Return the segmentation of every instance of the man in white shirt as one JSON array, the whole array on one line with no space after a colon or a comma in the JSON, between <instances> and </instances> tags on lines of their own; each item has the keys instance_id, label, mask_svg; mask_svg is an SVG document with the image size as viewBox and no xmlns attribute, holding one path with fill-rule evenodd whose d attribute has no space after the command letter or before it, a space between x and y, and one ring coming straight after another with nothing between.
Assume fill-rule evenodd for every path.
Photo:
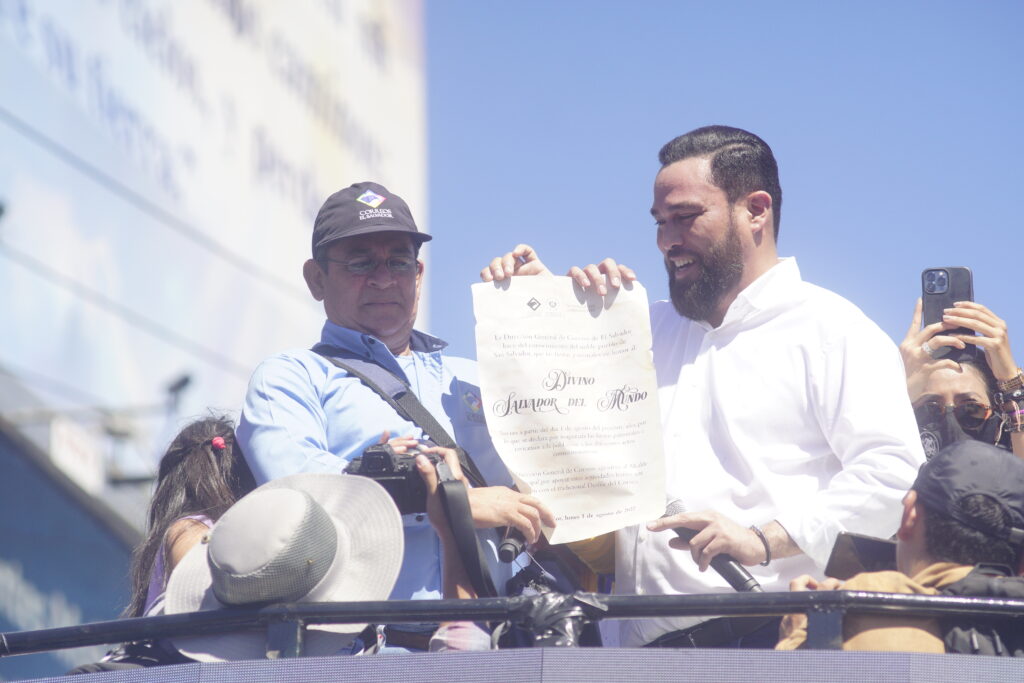
<instances>
[{"instance_id":1,"label":"man in white shirt","mask_svg":"<svg viewBox=\"0 0 1024 683\"><path fill-rule=\"evenodd\" d=\"M733 589L713 571L706 571L712 558L725 552L747 567L765 590L786 590L790 580L803 574L821 575L836 537L843 530L887 538L895 531L901 499L925 459L906 391L901 361L894 343L854 305L833 293L802 281L794 258L780 259L776 250L781 204L777 165L768 144L749 132L723 126L707 126L674 139L661 149L652 210L669 279L671 302L656 302L651 309L654 353L664 434L667 499L680 499L689 512L616 532L616 593L650 594L727 592ZM621 646L771 647L777 638L777 620L730 618L660 618L621 622ZM579 284L602 292L636 278L630 269L610 260L569 271ZM532 248L521 245L483 270L484 280L546 271ZM662 530L682 526L699 531L689 544Z\"/></svg>"}]
</instances>

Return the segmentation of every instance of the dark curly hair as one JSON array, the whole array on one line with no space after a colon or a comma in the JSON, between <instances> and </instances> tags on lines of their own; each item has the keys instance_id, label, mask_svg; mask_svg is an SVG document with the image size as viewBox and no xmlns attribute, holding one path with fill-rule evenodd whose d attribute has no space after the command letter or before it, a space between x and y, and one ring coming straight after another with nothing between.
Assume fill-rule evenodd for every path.
<instances>
[{"instance_id":1,"label":"dark curly hair","mask_svg":"<svg viewBox=\"0 0 1024 683\"><path fill-rule=\"evenodd\" d=\"M156 488L149 506L146 538L133 552L130 574L132 587L131 599L123 614L130 617L142 615L155 562L168 530L174 522L186 516L201 514L216 520L236 501L257 486L237 444L232 421L224 416L210 416L188 424L173 440L160 462ZM222 437L225 448L216 450L211 443L215 437Z\"/></svg>"},{"instance_id":2,"label":"dark curly hair","mask_svg":"<svg viewBox=\"0 0 1024 683\"><path fill-rule=\"evenodd\" d=\"M925 546L928 553L935 561L955 563L965 565L975 565L981 563L998 564L1010 567L1015 573L1020 559L1021 548L1014 546L1007 541L998 539L966 525L929 506L922 506L924 510L925 528ZM996 529L1004 528L1006 523L1004 510L991 498L983 494L974 494L964 498L960 505L962 511L981 524Z\"/></svg>"}]
</instances>

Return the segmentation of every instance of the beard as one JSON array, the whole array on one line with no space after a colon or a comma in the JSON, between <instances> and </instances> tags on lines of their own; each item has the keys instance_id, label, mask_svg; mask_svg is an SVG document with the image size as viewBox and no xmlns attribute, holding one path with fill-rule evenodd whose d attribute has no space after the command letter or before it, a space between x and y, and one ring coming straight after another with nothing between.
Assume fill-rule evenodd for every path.
<instances>
[{"instance_id":1,"label":"beard","mask_svg":"<svg viewBox=\"0 0 1024 683\"><path fill-rule=\"evenodd\" d=\"M677 312L681 315L690 319L700 321L708 320L716 310L723 296L739 283L742 275L744 264L741 241L734 223L730 217L728 232L703 255L697 258L696 265L700 267L700 272L696 280L687 283L678 281L674 276L674 268L666 257L665 264L669 277L670 298Z\"/></svg>"}]
</instances>

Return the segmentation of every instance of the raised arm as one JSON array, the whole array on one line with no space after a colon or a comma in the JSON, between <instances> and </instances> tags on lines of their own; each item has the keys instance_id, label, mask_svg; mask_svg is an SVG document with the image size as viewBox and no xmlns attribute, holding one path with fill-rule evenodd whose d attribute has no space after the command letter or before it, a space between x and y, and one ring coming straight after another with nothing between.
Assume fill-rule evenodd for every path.
<instances>
[{"instance_id":1,"label":"raised arm","mask_svg":"<svg viewBox=\"0 0 1024 683\"><path fill-rule=\"evenodd\" d=\"M1024 383L1022 372L1013 356L1006 322L981 303L967 301L956 303L954 307L944 312L943 323L950 327L963 327L973 330L977 335L953 335L963 343L971 344L983 350L988 364L997 382L997 394L1003 395L1002 405L992 406L1003 413L1007 428L1011 430L1011 441L1013 453L1018 457L1024 458L1024 400L1006 399Z\"/></svg>"}]
</instances>

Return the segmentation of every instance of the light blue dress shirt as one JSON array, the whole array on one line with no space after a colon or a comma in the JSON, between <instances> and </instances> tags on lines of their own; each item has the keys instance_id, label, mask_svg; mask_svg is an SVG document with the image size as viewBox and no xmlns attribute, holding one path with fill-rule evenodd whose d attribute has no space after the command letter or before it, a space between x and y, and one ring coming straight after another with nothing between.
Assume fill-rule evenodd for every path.
<instances>
[{"instance_id":1,"label":"light blue dress shirt","mask_svg":"<svg viewBox=\"0 0 1024 683\"><path fill-rule=\"evenodd\" d=\"M420 428L398 415L374 390L318 354L306 349L283 352L262 362L251 377L236 437L258 483L301 472L340 472L369 446L379 443L382 432L389 431L392 437L409 435L427 438ZM406 380L421 402L475 462L489 485L511 485L511 478L494 449L484 419L474 361L443 355L444 341L416 331L412 333L410 355L395 357L380 340L326 321L320 341L377 364ZM405 557L391 599L428 599L441 597L441 544L425 515L404 515ZM515 566L497 561L497 534L491 530L479 532L496 586L501 593Z\"/></svg>"}]
</instances>

